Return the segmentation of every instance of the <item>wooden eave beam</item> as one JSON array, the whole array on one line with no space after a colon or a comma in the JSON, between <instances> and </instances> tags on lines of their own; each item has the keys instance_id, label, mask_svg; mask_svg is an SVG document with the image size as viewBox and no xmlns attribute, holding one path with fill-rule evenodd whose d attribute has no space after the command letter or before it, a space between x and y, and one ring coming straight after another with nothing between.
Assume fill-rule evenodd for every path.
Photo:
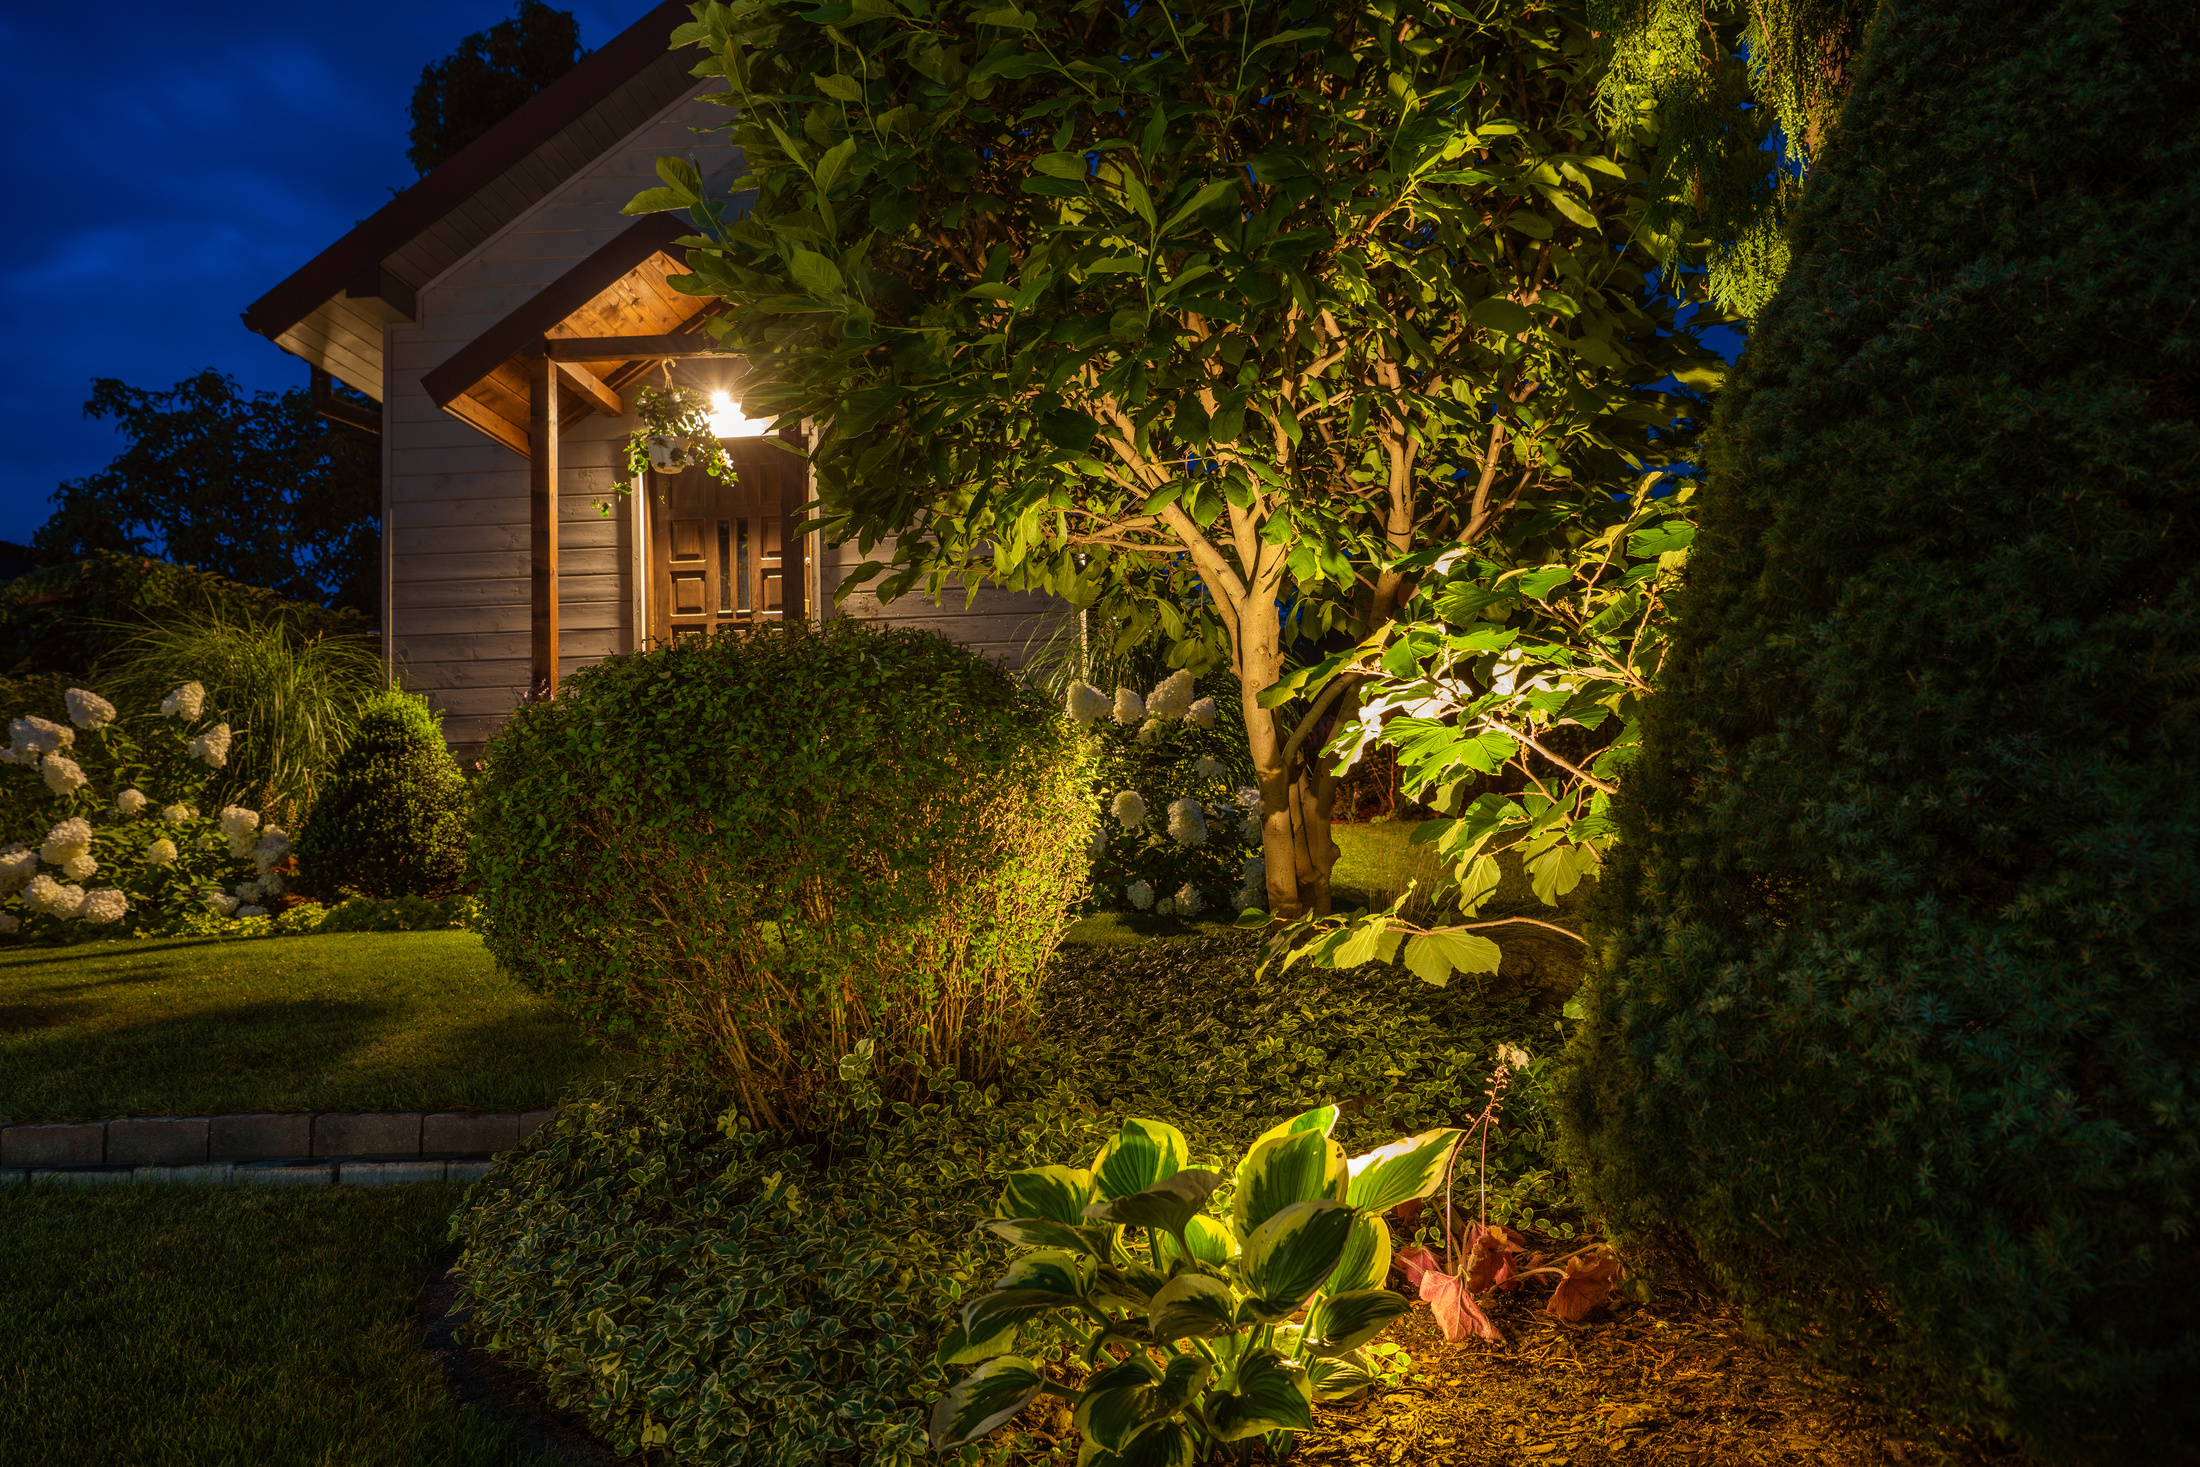
<instances>
[{"instance_id":1,"label":"wooden eave beam","mask_svg":"<svg viewBox=\"0 0 2200 1467\"><path fill-rule=\"evenodd\" d=\"M701 333L675 335L550 338L545 343L550 359L561 362L596 362L701 358L728 354L713 337Z\"/></svg>"},{"instance_id":2,"label":"wooden eave beam","mask_svg":"<svg viewBox=\"0 0 2200 1467\"><path fill-rule=\"evenodd\" d=\"M625 413L623 402L615 392L584 366L553 359L556 376L566 386L579 395L596 410L614 418L624 417Z\"/></svg>"}]
</instances>

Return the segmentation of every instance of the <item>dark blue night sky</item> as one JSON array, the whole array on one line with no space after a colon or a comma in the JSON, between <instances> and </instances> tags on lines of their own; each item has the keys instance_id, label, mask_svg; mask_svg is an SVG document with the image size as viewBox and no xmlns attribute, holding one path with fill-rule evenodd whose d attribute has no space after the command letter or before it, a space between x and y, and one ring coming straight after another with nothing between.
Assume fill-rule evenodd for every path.
<instances>
[{"instance_id":1,"label":"dark blue night sky","mask_svg":"<svg viewBox=\"0 0 2200 1467\"><path fill-rule=\"evenodd\" d=\"M0 258L0 539L25 540L46 517L56 483L100 470L121 446L110 426L81 416L95 375L161 389L210 364L253 389L304 385L306 366L242 327L240 310L417 177L405 159L408 99L423 65L447 55L463 37L512 14L513 0L381 0L369 5L155 4L126 0L115 6L0 6L0 112L7 140ZM579 18L584 45L595 49L648 9L647 0L553 0Z\"/></svg>"}]
</instances>

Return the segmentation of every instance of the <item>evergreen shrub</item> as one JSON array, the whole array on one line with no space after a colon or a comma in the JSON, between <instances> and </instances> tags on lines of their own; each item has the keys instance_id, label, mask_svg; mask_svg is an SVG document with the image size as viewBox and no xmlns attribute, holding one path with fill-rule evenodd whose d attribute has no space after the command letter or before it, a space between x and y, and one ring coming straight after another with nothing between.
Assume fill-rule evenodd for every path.
<instances>
[{"instance_id":1,"label":"evergreen shrub","mask_svg":"<svg viewBox=\"0 0 2200 1467\"><path fill-rule=\"evenodd\" d=\"M1720 408L1674 646L1638 763L1626 774L1595 973L1562 1101L1583 1178L1619 1225L1684 1231L1763 1325L1811 1337L1853 1365L1870 1355L1933 1409L2010 1433L2046 1458L2181 1461L2200 1432L2200 1333L2177 1281L2200 1265L2200 759L2200 522L2193 505L2200 280L2200 17L2189 4L1886 0L1843 120L1795 220L1792 267Z\"/></svg>"},{"instance_id":2,"label":"evergreen shrub","mask_svg":"<svg viewBox=\"0 0 2200 1467\"><path fill-rule=\"evenodd\" d=\"M305 890L327 899L350 892L376 899L449 896L465 882L470 798L464 776L445 743L439 718L420 696L391 690L369 700L360 710L355 733L337 758L300 834L296 853Z\"/></svg>"},{"instance_id":3,"label":"evergreen shrub","mask_svg":"<svg viewBox=\"0 0 2200 1467\"><path fill-rule=\"evenodd\" d=\"M862 1043L872 1043L887 1093L904 1094L920 1066L947 1066L975 1079L991 1073L1028 1024L1032 991L1081 891L1091 819L1077 732L1041 695L946 639L914 630L878 631L844 618L817 632L799 623L610 659L575 675L557 699L520 709L490 745L474 844L483 930L500 964L577 1015L593 1034L720 1077L760 1123L800 1125L810 1092Z\"/></svg>"}]
</instances>

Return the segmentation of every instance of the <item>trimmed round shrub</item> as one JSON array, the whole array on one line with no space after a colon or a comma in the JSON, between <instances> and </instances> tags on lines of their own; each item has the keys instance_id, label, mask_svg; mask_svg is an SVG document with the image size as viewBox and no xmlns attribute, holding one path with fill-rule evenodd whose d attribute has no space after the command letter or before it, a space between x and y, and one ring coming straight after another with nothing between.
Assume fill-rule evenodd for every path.
<instances>
[{"instance_id":1,"label":"trimmed round shrub","mask_svg":"<svg viewBox=\"0 0 2200 1467\"><path fill-rule=\"evenodd\" d=\"M844 618L819 631L797 623L609 659L575 675L555 700L520 709L491 744L474 841L483 932L501 965L578 1016L593 1035L717 1077L762 1125L801 1125L810 1096L858 1046L870 1045L885 1093L903 1096L926 1065L983 1079L1027 1028L1034 988L1084 885L1085 845L1092 822L1075 728L1040 694L945 638L913 630L878 631Z\"/></svg>"},{"instance_id":2,"label":"trimmed round shrub","mask_svg":"<svg viewBox=\"0 0 2200 1467\"><path fill-rule=\"evenodd\" d=\"M465 778L445 743L439 718L419 696L391 690L364 703L354 735L336 761L327 784L311 808L296 848L304 889L327 899L348 892L376 899L447 896L465 882L469 797Z\"/></svg>"},{"instance_id":3,"label":"trimmed round shrub","mask_svg":"<svg viewBox=\"0 0 2200 1467\"><path fill-rule=\"evenodd\" d=\"M1674 645L1637 765L1626 773L1601 943L1564 1104L1584 1181L1619 1224L1684 1232L1762 1324L1811 1338L1851 1365L1871 1359L1934 1410L2011 1434L2042 1455L2126 1462L2185 1460L2200 1431L2200 1330L2177 1282L2200 1266L2200 711L2195 302L2200 280L2200 32L2190 5L2017 5L1981 0L1886 0L1841 125L1792 227L1793 264L1721 406Z\"/></svg>"}]
</instances>

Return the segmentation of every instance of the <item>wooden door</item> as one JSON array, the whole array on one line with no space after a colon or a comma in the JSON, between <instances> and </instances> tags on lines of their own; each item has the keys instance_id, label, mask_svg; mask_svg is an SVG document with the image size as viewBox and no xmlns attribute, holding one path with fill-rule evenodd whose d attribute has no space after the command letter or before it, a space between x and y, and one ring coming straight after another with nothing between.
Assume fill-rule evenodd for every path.
<instances>
[{"instance_id":1,"label":"wooden door","mask_svg":"<svg viewBox=\"0 0 2200 1467\"><path fill-rule=\"evenodd\" d=\"M653 474L649 519L651 544L650 633L659 645L804 614L803 546L786 531L799 520L805 498L802 460L753 438L727 443L737 479L730 485L697 467L675 474Z\"/></svg>"}]
</instances>

